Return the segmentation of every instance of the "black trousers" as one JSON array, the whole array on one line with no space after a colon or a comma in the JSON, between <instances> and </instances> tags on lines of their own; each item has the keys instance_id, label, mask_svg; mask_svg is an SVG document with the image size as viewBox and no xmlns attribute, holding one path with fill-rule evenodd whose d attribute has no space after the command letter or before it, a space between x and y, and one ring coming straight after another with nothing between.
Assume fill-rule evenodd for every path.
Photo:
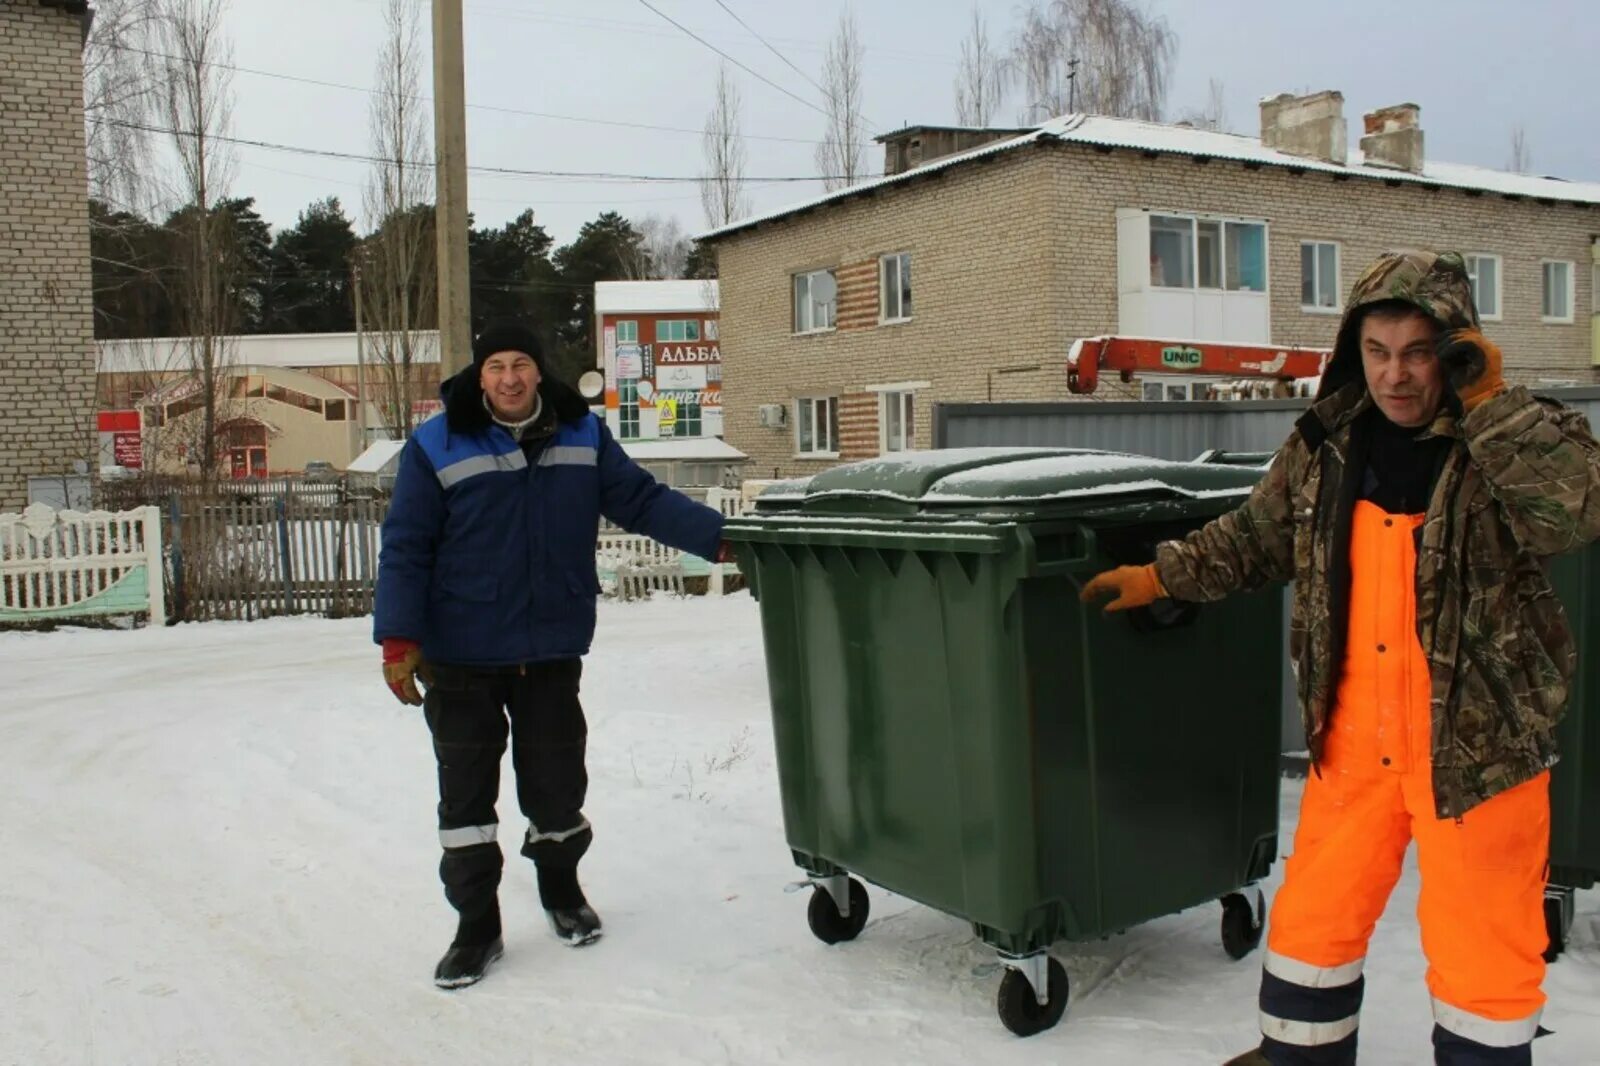
<instances>
[{"instance_id":1,"label":"black trousers","mask_svg":"<svg viewBox=\"0 0 1600 1066\"><path fill-rule=\"evenodd\" d=\"M509 735L519 805L529 824L521 851L536 863L542 902L548 909L582 904L575 871L593 836L582 810L586 792L586 725L579 697L582 660L569 659L509 668L434 667L434 683L426 692L424 710L433 738L439 781L438 823L443 854L439 870L447 898L460 914L457 943L487 942L501 933L497 895L503 865L496 808L500 782L500 766Z\"/></svg>"}]
</instances>

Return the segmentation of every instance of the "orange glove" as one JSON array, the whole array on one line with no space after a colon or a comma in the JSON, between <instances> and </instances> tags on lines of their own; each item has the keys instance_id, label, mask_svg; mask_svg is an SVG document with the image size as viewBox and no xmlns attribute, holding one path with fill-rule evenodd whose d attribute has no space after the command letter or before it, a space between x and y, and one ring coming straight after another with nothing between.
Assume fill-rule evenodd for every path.
<instances>
[{"instance_id":1,"label":"orange glove","mask_svg":"<svg viewBox=\"0 0 1600 1066\"><path fill-rule=\"evenodd\" d=\"M423 659L420 643L404 638L385 638L382 642L384 679L398 700L409 705L422 705L423 699L414 680L420 678L427 686L432 684L431 670Z\"/></svg>"},{"instance_id":2,"label":"orange glove","mask_svg":"<svg viewBox=\"0 0 1600 1066\"><path fill-rule=\"evenodd\" d=\"M1157 573L1154 563L1141 566L1122 566L1099 574L1086 583L1080 593L1081 602L1087 603L1111 593L1117 594L1105 607L1105 611L1110 612L1146 606L1168 594Z\"/></svg>"},{"instance_id":3,"label":"orange glove","mask_svg":"<svg viewBox=\"0 0 1600 1066\"><path fill-rule=\"evenodd\" d=\"M1459 329L1442 334L1437 343L1437 351L1448 381L1460 400L1465 411L1470 411L1483 401L1504 391L1502 355L1498 347L1477 329Z\"/></svg>"}]
</instances>

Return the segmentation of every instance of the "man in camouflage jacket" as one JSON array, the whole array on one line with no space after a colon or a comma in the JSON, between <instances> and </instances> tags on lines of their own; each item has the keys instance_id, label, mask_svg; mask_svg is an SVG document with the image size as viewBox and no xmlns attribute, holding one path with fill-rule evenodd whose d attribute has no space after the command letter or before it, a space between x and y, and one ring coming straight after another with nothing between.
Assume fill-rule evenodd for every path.
<instances>
[{"instance_id":1,"label":"man in camouflage jacket","mask_svg":"<svg viewBox=\"0 0 1600 1066\"><path fill-rule=\"evenodd\" d=\"M1498 349L1481 334L1463 261L1458 254L1402 251L1382 255L1355 282L1320 391L1245 504L1182 540L1161 544L1152 565L1111 570L1085 585L1084 599L1118 592L1108 610L1142 606L1161 596L1204 602L1273 582L1294 580L1290 649L1313 763L1294 849L1273 910L1261 996L1262 1046L1236 1063L1353 1063L1367 940L1415 838L1424 886L1419 910L1434 1002L1438 1063L1527 1063L1543 1000L1542 874L1548 847L1548 773L1577 653L1561 606L1546 576L1544 560L1600 537L1600 449L1581 415L1503 382Z\"/></svg>"}]
</instances>

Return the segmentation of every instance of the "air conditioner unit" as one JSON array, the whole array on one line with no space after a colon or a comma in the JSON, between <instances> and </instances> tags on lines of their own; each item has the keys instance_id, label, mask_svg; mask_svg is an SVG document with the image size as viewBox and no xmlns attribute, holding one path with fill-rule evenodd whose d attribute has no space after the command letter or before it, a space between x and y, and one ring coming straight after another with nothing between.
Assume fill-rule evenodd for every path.
<instances>
[{"instance_id":1,"label":"air conditioner unit","mask_svg":"<svg viewBox=\"0 0 1600 1066\"><path fill-rule=\"evenodd\" d=\"M765 404L758 407L757 418L758 425L765 428L779 429L785 427L787 420L787 407L782 404Z\"/></svg>"}]
</instances>

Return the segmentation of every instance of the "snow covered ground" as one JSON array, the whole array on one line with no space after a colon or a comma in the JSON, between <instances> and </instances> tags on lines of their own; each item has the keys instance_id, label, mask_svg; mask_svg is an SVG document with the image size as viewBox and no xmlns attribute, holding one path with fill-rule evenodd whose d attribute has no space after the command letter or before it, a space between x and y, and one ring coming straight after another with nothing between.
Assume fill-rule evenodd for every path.
<instances>
[{"instance_id":1,"label":"snow covered ground","mask_svg":"<svg viewBox=\"0 0 1600 1066\"><path fill-rule=\"evenodd\" d=\"M220 623L153 630L0 635L0 1064L864 1063L1215 1063L1253 1043L1257 957L1233 963L1219 949L1215 904L1165 919L1104 942L1057 948L1073 979L1073 1003L1061 1027L1027 1041L1009 1036L993 1013L998 974L992 955L961 922L872 889L872 921L858 941L829 949L810 935L782 834L756 606L741 597L602 606L600 636L585 675L596 843L583 870L608 934L596 947L572 952L549 937L536 902L531 868L510 849L503 886L508 955L480 986L451 994L432 988L431 969L454 927L436 880L433 766L425 723L384 689L365 620ZM1378 931L1369 964L1364 1063L1431 1062L1411 867ZM1594 1063L1600 1043L1600 892L1580 893L1573 950L1551 970L1541 1064ZM520 823L507 774L500 813L510 838ZM1286 842L1299 786L1284 784Z\"/></svg>"}]
</instances>

